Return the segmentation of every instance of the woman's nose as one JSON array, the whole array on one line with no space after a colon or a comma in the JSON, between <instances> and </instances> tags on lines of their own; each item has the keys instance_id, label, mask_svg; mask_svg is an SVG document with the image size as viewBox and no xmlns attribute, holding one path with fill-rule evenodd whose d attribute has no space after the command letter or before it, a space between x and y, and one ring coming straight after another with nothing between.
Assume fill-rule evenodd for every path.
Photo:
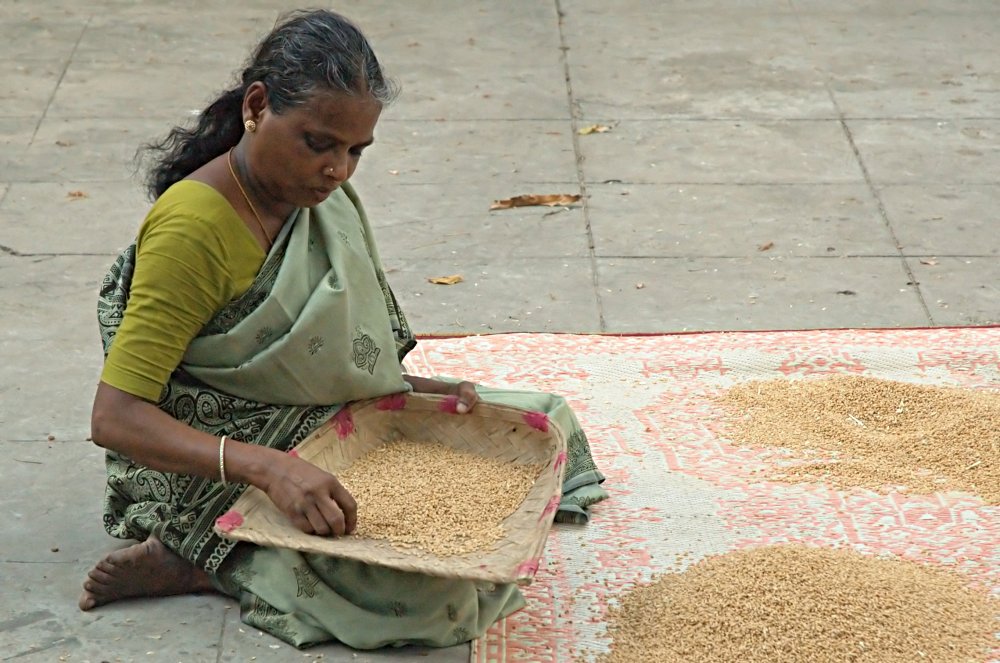
<instances>
[{"instance_id":1,"label":"woman's nose","mask_svg":"<svg viewBox=\"0 0 1000 663\"><path fill-rule=\"evenodd\" d=\"M339 182L342 182L347 180L349 176L349 163L348 159L339 156L335 161L327 166L324 170L324 174Z\"/></svg>"}]
</instances>

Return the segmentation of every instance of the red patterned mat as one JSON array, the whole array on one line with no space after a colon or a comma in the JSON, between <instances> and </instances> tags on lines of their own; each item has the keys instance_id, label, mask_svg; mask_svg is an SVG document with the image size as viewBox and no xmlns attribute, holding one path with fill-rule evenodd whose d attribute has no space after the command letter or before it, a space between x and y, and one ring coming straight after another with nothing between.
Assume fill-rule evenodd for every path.
<instances>
[{"instance_id":1,"label":"red patterned mat","mask_svg":"<svg viewBox=\"0 0 1000 663\"><path fill-rule=\"evenodd\" d=\"M566 395L588 432L595 458L606 476L611 499L593 509L592 523L582 527L556 526L550 536L543 566L526 593L529 607L494 625L472 648L473 663L528 661L539 663L592 658L609 647L603 618L617 595L656 573L681 570L704 556L746 547L796 541L826 546L847 544L867 553L889 552L906 558L948 565L966 574L970 580L1000 596L1000 510L968 494L882 494L863 489L839 491L820 484L789 485L764 481L755 472L775 462L766 452L736 448L719 436L720 410L709 397L742 380L848 373L915 382L1000 387L1000 328L719 333L631 337L525 334L426 340L407 359L408 368L417 374L459 377L498 386L549 391Z\"/></svg>"}]
</instances>

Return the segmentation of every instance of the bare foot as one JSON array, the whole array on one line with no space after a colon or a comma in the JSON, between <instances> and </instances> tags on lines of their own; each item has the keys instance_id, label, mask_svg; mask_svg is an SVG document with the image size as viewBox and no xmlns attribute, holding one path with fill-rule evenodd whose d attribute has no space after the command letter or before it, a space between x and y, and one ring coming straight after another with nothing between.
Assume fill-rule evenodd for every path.
<instances>
[{"instance_id":1,"label":"bare foot","mask_svg":"<svg viewBox=\"0 0 1000 663\"><path fill-rule=\"evenodd\" d=\"M79 608L85 611L120 599L136 597L157 597L214 590L207 574L167 549L158 538L150 536L146 541L110 553L100 560L90 572L83 585L84 590L79 601Z\"/></svg>"}]
</instances>

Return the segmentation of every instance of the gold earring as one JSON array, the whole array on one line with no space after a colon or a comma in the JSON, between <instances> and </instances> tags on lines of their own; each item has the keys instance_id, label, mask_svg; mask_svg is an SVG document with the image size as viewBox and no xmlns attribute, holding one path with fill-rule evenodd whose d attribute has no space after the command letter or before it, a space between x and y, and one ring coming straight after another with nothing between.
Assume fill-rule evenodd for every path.
<instances>
[{"instance_id":1,"label":"gold earring","mask_svg":"<svg viewBox=\"0 0 1000 663\"><path fill-rule=\"evenodd\" d=\"M256 131L257 125L255 121L251 119L245 120L244 126L247 132L252 133Z\"/></svg>"}]
</instances>

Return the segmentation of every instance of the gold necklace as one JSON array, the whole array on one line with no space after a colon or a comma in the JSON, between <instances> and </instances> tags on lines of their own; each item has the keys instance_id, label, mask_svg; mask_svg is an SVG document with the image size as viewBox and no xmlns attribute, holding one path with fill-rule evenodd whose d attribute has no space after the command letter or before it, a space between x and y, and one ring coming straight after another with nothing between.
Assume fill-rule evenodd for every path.
<instances>
[{"instance_id":1,"label":"gold necklace","mask_svg":"<svg viewBox=\"0 0 1000 663\"><path fill-rule=\"evenodd\" d=\"M243 187L236 173L232 163L233 149L227 153L227 161L231 174L245 201L251 210L267 242L268 250L272 247L273 242L262 221L259 215Z\"/></svg>"}]
</instances>

